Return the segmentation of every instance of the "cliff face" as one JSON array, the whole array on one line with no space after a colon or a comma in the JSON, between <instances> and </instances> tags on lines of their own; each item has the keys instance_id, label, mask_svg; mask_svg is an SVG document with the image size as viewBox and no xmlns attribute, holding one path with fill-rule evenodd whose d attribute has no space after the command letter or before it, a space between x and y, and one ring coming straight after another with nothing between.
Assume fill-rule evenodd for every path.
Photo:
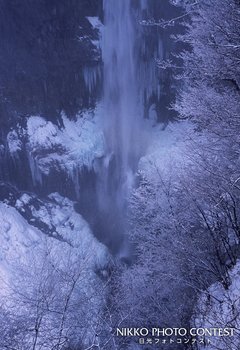
<instances>
[{"instance_id":1,"label":"cliff face","mask_svg":"<svg viewBox=\"0 0 240 350\"><path fill-rule=\"evenodd\" d=\"M75 190L71 178L74 173L74 168L84 164L89 165L91 154L95 157L94 145L87 146L90 130L87 137L84 130L88 129L92 119L90 111L95 107L97 98L100 94L100 85L101 55L99 45L99 30L102 7L100 0L86 1L48 1L44 0L36 1L10 1L3 2L0 13L1 31L0 56L0 76L1 82L0 105L0 181L14 185L21 190L36 191L41 192L42 173L50 175L50 168L58 172L58 180L52 181L51 176L45 185L45 193L50 193L54 188L61 187L61 180L67 182L64 193L69 192L70 196ZM62 166L65 162L63 154L68 155L67 164L71 163L68 174L61 175ZM81 114L88 110L89 120L85 125L86 117ZM38 168L39 161L45 164L40 172ZM84 140L79 138L79 134L84 134ZM70 135L75 128L75 136Z\"/></svg>"},{"instance_id":2,"label":"cliff face","mask_svg":"<svg viewBox=\"0 0 240 350\"><path fill-rule=\"evenodd\" d=\"M99 61L101 55L94 42L98 39L98 31L90 23L86 16L99 16L101 11L101 2L97 0L93 1L50 1L42 0L33 2L26 0L22 1L5 1L1 7L0 17L1 21L1 52L0 56L1 96L1 124L10 122L17 117L23 117L30 114L43 114L53 121L59 118L59 114L63 110L70 116L74 116L80 109L89 107L94 105L94 97L90 100L87 95L87 91L84 80L83 70L86 65L95 66ZM6 112L10 118L6 121Z\"/></svg>"},{"instance_id":3,"label":"cliff face","mask_svg":"<svg viewBox=\"0 0 240 350\"><path fill-rule=\"evenodd\" d=\"M1 82L0 101L0 181L16 186L18 189L36 192L43 195L57 191L76 200L80 182L86 183L86 175L94 180L93 160L103 156L104 146L101 134L102 127L99 122L100 100L102 96L102 68L101 37L104 20L102 0L81 1L73 0L47 1L11 0L3 2L0 12L0 28L1 32L0 53L0 78ZM173 117L167 108L174 97L174 89L171 74L157 69L156 58L167 58L171 52L177 49L170 36L175 29L163 29L157 26L149 26L141 25L141 20L153 18L157 21L162 16L166 19L180 12L166 1L162 5L156 0L145 2L132 2L138 36L135 45L136 52L139 56L139 67L135 68L139 73L136 77L139 82L142 107L144 117L165 122ZM94 141L90 140L92 133Z\"/></svg>"}]
</instances>

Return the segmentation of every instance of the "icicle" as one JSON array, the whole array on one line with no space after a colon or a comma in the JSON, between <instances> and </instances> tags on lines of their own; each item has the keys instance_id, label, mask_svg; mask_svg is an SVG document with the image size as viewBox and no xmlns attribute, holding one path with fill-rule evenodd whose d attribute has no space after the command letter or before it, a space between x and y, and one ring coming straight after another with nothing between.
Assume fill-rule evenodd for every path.
<instances>
[{"instance_id":1,"label":"icicle","mask_svg":"<svg viewBox=\"0 0 240 350\"><path fill-rule=\"evenodd\" d=\"M99 80L100 80L101 76L101 67L99 66L96 66L92 67L86 67L83 69L84 81L87 88L91 96L92 93L95 89Z\"/></svg>"},{"instance_id":2,"label":"icicle","mask_svg":"<svg viewBox=\"0 0 240 350\"><path fill-rule=\"evenodd\" d=\"M78 199L79 199L80 193L79 175L79 168L76 166L72 166L72 167L68 169L68 175L72 182L74 186L75 194L77 198Z\"/></svg>"},{"instance_id":3,"label":"icicle","mask_svg":"<svg viewBox=\"0 0 240 350\"><path fill-rule=\"evenodd\" d=\"M33 156L31 151L27 150L27 154L30 168L31 172L32 179L33 183L34 186L38 185L42 185L43 181L43 178L41 170L39 168L37 161L34 156Z\"/></svg>"}]
</instances>

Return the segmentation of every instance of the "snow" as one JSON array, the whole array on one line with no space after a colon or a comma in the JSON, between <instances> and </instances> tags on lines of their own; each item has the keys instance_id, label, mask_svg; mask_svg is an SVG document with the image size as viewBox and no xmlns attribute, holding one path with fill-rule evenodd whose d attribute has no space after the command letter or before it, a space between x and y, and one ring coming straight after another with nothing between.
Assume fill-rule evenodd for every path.
<instances>
[{"instance_id":1,"label":"snow","mask_svg":"<svg viewBox=\"0 0 240 350\"><path fill-rule=\"evenodd\" d=\"M63 332L63 337L67 334L72 341L78 341L81 337L86 347L92 340L92 331L95 326L102 306L104 295L104 284L94 271L104 271L108 262L108 253L105 247L94 238L89 227L80 215L75 212L72 202L66 198L61 197L58 193L54 193L36 209L33 204L36 197L24 193L17 201L16 206L19 211L30 210L32 218L46 223L48 228L54 228L57 235L56 238L41 231L26 221L16 209L0 202L0 244L1 248L0 255L0 271L2 311L7 312L12 322L24 322L28 324L21 339L21 345L16 337L17 345L22 349L30 348L33 343L34 332L30 332L29 328L33 330L39 306L42 305L42 319L37 349L49 350L56 346L56 340L59 336L59 328L62 321L61 311L64 306L64 302L70 294L70 306L65 317ZM4 330L10 327L10 324L4 325L5 321L0 318L1 326ZM39 299L41 303L35 305L42 294L43 299ZM46 301L48 309L43 309ZM53 310L59 310L58 314Z\"/></svg>"},{"instance_id":2,"label":"snow","mask_svg":"<svg viewBox=\"0 0 240 350\"><path fill-rule=\"evenodd\" d=\"M93 16L87 16L86 18L89 22L93 28L94 29L98 31L98 35L99 33L101 38L102 28L103 30L103 25L99 17ZM100 42L99 38L97 39L90 39L91 42L93 46L95 46L96 49L99 50L101 45L100 46Z\"/></svg>"},{"instance_id":3,"label":"snow","mask_svg":"<svg viewBox=\"0 0 240 350\"><path fill-rule=\"evenodd\" d=\"M18 206L19 207L21 207L22 204L26 204L24 205L28 204L31 199L31 196L26 193L25 193L21 196L20 200L17 200ZM16 206L17 208L17 203Z\"/></svg>"},{"instance_id":4,"label":"snow","mask_svg":"<svg viewBox=\"0 0 240 350\"><path fill-rule=\"evenodd\" d=\"M43 223L48 227L49 235L55 237L62 242L68 243L71 247L81 249L82 253L91 249L93 256L89 263L89 267L93 267L97 260L99 266L106 264L107 255L107 251L95 238L85 220L75 211L73 202L57 193L51 193L45 201L38 199L34 196L24 193L16 202L15 207L21 212L26 210L30 211L31 220Z\"/></svg>"},{"instance_id":5,"label":"snow","mask_svg":"<svg viewBox=\"0 0 240 350\"><path fill-rule=\"evenodd\" d=\"M98 29L99 30L101 29L103 25L99 18L100 17L93 16L89 16L85 18L87 18L87 19L94 29Z\"/></svg>"},{"instance_id":6,"label":"snow","mask_svg":"<svg viewBox=\"0 0 240 350\"><path fill-rule=\"evenodd\" d=\"M29 254L33 248L36 252L40 246L43 242L43 238L39 231L27 224L25 220L21 216L15 209L5 204L0 203L0 222L2 223L0 227L0 244L1 248L0 255L0 278L2 283L2 287L0 292L5 294L7 286L10 285L11 275L14 275L15 270L14 265L21 265L25 264L28 259Z\"/></svg>"},{"instance_id":7,"label":"snow","mask_svg":"<svg viewBox=\"0 0 240 350\"><path fill-rule=\"evenodd\" d=\"M18 133L14 130L13 130L8 133L7 138L8 149L11 155L15 155L16 153L22 149L22 143L20 139L19 138Z\"/></svg>"},{"instance_id":8,"label":"snow","mask_svg":"<svg viewBox=\"0 0 240 350\"><path fill-rule=\"evenodd\" d=\"M151 178L152 170L154 168L159 170L163 174L168 175L173 172L174 168L178 167L179 171L189 164L188 153L187 149L188 145L188 140L193 133L193 125L189 122L182 121L178 123L169 123L164 129L164 125L158 124L156 126L146 125L146 130L152 129L149 131L145 131L151 136L151 140L149 140L146 155L141 158L139 162L139 171L143 173ZM155 171L153 175L155 178Z\"/></svg>"},{"instance_id":9,"label":"snow","mask_svg":"<svg viewBox=\"0 0 240 350\"><path fill-rule=\"evenodd\" d=\"M27 143L29 161L33 179L35 183L37 182L41 183L42 174L48 175L53 168L60 171L64 171L73 177L75 169L80 169L85 166L91 168L95 159L103 156L104 152L104 140L102 132L99 126L99 120L97 116L93 117L92 112L87 112L83 115L78 115L75 121L69 120L64 114L62 115L63 127L61 128L49 121L46 121L43 117L37 116L33 116L28 119L27 125L28 145Z\"/></svg>"},{"instance_id":10,"label":"snow","mask_svg":"<svg viewBox=\"0 0 240 350\"><path fill-rule=\"evenodd\" d=\"M55 201L55 205L51 202L41 207L37 210L32 207L32 212L33 218L39 218L50 227L55 227L56 232L63 240L55 239L43 233L37 228L32 226L18 213L16 209L3 203L0 203L0 222L2 223L0 227L0 243L1 247L0 258L0 277L3 271L9 271L9 278L14 271L13 266L30 263L33 254L37 260L41 261L40 256L44 250L44 244L52 244L52 249L57 253L59 260L63 259L66 252L66 247L71 247L73 251L73 255L78 256L81 252L81 259L91 251L91 256L88 260L88 269L93 269L95 265L102 266L106 265L107 256L107 252L105 247L95 239L86 223L81 216L74 211L72 202L56 193L49 195L49 198ZM24 202L30 198L25 193L17 202L18 210Z\"/></svg>"},{"instance_id":11,"label":"snow","mask_svg":"<svg viewBox=\"0 0 240 350\"><path fill-rule=\"evenodd\" d=\"M214 283L200 296L196 310L196 317L192 320L196 326L200 328L209 328L213 327L220 328L234 328L234 337L210 337L211 344L203 346L199 346L199 350L216 350L214 349L224 350L229 349L234 350L240 348L240 298L239 294L240 286L240 260L238 260L236 265L229 273L231 284L227 290L226 290L220 282Z\"/></svg>"}]
</instances>

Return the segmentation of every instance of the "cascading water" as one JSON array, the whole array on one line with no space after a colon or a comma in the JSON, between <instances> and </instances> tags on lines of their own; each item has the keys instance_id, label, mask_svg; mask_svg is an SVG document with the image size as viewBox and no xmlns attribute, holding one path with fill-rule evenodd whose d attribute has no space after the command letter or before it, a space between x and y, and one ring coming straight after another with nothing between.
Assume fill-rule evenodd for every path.
<instances>
[{"instance_id":1,"label":"cascading water","mask_svg":"<svg viewBox=\"0 0 240 350\"><path fill-rule=\"evenodd\" d=\"M110 223L108 230L113 231L109 235L113 235L119 245L119 240L124 237L124 221L125 211L127 204L127 197L134 181L134 176L144 143L142 131L143 129L142 125L143 121L139 98L139 78L137 77L138 59L136 43L137 43L137 28L136 19L133 12L131 0L118 1L114 0L103 0L104 12L104 26L102 38L102 56L104 64L104 86L103 109L103 124L106 146L106 156L104 160L98 168L98 203L100 210L105 222Z\"/></svg>"},{"instance_id":2,"label":"cascading water","mask_svg":"<svg viewBox=\"0 0 240 350\"><path fill-rule=\"evenodd\" d=\"M104 128L108 152L113 154L116 158L116 163L119 172L125 175L132 167L134 162L139 154L139 123L141 119L138 97L137 59L136 44L136 27L131 6L131 0L118 1L112 0L104 0L104 16L105 25L103 33L102 46L102 56L104 64Z\"/></svg>"},{"instance_id":3,"label":"cascading water","mask_svg":"<svg viewBox=\"0 0 240 350\"><path fill-rule=\"evenodd\" d=\"M93 174L88 174L82 187L79 203L79 210L89 223L96 237L107 246L116 255L123 258L129 258L131 254L130 244L126 233L128 230L126 217L128 209L128 199L135 182L135 176L141 156L145 153L150 125L144 118L148 117L146 112L154 102L148 103L152 95L156 95L159 87L155 59L151 60L152 51L160 53L154 43L146 41L149 36L149 28L145 29L140 24L140 19L148 12L148 0L103 0L104 24L101 28L101 44L103 67L103 93L102 100L98 107L97 113L102 110L102 124L105 141L105 157L95 161ZM86 73L85 80L90 92L95 89L96 79L92 79L90 71ZM85 187L85 194L82 193Z\"/></svg>"}]
</instances>

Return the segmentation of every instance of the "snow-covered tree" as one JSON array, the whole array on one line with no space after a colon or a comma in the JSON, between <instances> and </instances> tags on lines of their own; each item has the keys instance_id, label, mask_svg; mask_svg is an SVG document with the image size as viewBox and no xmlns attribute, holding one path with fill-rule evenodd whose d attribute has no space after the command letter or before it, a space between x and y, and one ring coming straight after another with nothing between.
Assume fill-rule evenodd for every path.
<instances>
[{"instance_id":1,"label":"snow-covered tree","mask_svg":"<svg viewBox=\"0 0 240 350\"><path fill-rule=\"evenodd\" d=\"M121 273L119 279L118 305L126 324L137 325L142 324L150 326L159 322L163 325L182 324L186 325L190 322L195 298L199 293L205 295L208 285L217 281L226 292L230 287L233 279L229 269L235 265L239 256L240 208L239 138L240 128L240 64L240 2L233 0L203 0L194 2L181 0L177 4L184 7L187 13L180 18L185 22L186 33L178 37L186 49L180 55L183 66L177 77L182 83L182 88L178 95L174 108L178 111L180 119L188 119L194 126L185 138L184 154L172 167L158 159L156 163L149 163L142 173L138 188L134 191L131 203L130 230L135 250L135 259L132 266Z\"/></svg>"},{"instance_id":2,"label":"snow-covered tree","mask_svg":"<svg viewBox=\"0 0 240 350\"><path fill-rule=\"evenodd\" d=\"M213 284L202 296L198 304L196 319L198 326L206 326L213 323L223 327L230 324L236 329L238 328L236 312L238 312L234 297L231 296L231 291L235 289L236 279L230 270L236 263L239 256L240 210L240 171L240 142L239 138L240 128L240 6L239 0L204 0L194 2L186 1L182 2L188 14L188 21L186 25L186 34L178 38L188 45L189 49L181 54L184 70L184 74L178 76L183 82L183 88L179 95L175 106L181 117L190 119L202 136L201 141L196 137L192 137L189 153L197 167L197 171L192 173L193 186L190 186L190 197L194 197L200 216L205 223L205 227L214 241L215 254L219 262L217 278L218 284ZM217 340L215 345L206 348L233 349L238 347L235 339ZM208 307L209 313L204 309ZM222 303L222 309L218 307Z\"/></svg>"},{"instance_id":3,"label":"snow-covered tree","mask_svg":"<svg viewBox=\"0 0 240 350\"><path fill-rule=\"evenodd\" d=\"M200 142L193 140L190 156L195 158L198 168L199 177L195 176L196 188L198 185L199 195L203 196L208 213L202 211L202 216L215 239L222 242L221 250L226 253L233 264L236 262L231 251L239 240L239 179L240 143L239 139L240 125L240 67L239 63L240 55L240 6L239 1L232 0L222 1L205 0L200 2L191 3L186 1L185 6L190 15L190 20L186 25L186 34L178 38L189 45L189 49L181 54L184 67L183 79L184 85L175 106L181 117L190 119L196 124L196 129L201 131L205 140Z\"/></svg>"}]
</instances>

